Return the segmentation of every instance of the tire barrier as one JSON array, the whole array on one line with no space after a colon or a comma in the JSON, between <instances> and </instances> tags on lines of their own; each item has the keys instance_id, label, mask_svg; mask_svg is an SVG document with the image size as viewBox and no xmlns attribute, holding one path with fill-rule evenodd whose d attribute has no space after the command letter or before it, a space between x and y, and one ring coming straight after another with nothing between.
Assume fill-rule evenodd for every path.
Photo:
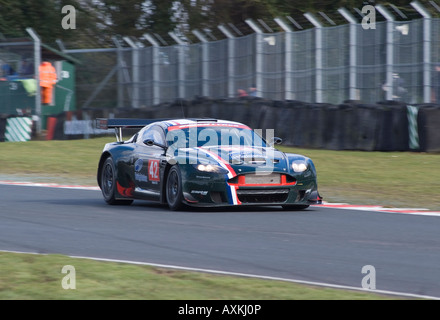
<instances>
[{"instance_id":1,"label":"tire barrier","mask_svg":"<svg viewBox=\"0 0 440 320\"><path fill-rule=\"evenodd\" d=\"M1 115L0 113L0 142L4 142L5 140L6 125L7 121L7 116L5 115Z\"/></svg>"},{"instance_id":2,"label":"tire barrier","mask_svg":"<svg viewBox=\"0 0 440 320\"><path fill-rule=\"evenodd\" d=\"M420 147L420 151L427 152L440 152L440 105L418 105L418 111L417 122Z\"/></svg>"},{"instance_id":3,"label":"tire barrier","mask_svg":"<svg viewBox=\"0 0 440 320\"><path fill-rule=\"evenodd\" d=\"M380 151L409 151L409 126L407 114L407 107L403 104L391 101L389 105L384 102L378 103L380 112L379 116L380 124L379 122L377 142L375 150Z\"/></svg>"},{"instance_id":4,"label":"tire barrier","mask_svg":"<svg viewBox=\"0 0 440 320\"><path fill-rule=\"evenodd\" d=\"M361 104L357 106L356 117L356 140L355 150L366 151L370 151L375 150L375 144L377 137L378 126L374 124L379 115L379 111L375 105L367 105Z\"/></svg>"},{"instance_id":5,"label":"tire barrier","mask_svg":"<svg viewBox=\"0 0 440 320\"><path fill-rule=\"evenodd\" d=\"M207 117L242 122L255 129L265 130L274 128L274 135L283 139L285 145L304 148L312 148L334 150L389 151L407 151L440 152L440 105L417 105L409 106L401 102L389 101L382 101L375 104L364 104L358 101L347 101L338 105L322 103L308 103L294 100L274 101L251 97L224 99L211 99L204 97L199 97L192 101L179 99L171 103L163 103L148 109L92 109L82 110L85 119L92 120L98 118L155 118L159 119L188 118L198 118ZM60 131L64 120L62 115L56 115L57 121L54 139L62 139L83 138L84 135L73 136ZM0 119L0 131L2 123Z\"/></svg>"}]
</instances>

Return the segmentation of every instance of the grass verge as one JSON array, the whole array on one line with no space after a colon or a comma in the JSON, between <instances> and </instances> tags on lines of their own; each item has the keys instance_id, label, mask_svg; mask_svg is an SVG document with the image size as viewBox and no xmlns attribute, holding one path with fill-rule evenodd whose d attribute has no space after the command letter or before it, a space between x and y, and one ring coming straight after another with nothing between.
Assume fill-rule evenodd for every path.
<instances>
[{"instance_id":1,"label":"grass verge","mask_svg":"<svg viewBox=\"0 0 440 320\"><path fill-rule=\"evenodd\" d=\"M61 255L41 255L0 252L0 259L2 266L2 273L0 273L0 300L164 300L383 300L395 299L395 297L387 296L371 293L303 285L288 282L237 277L183 271L147 266L98 261L69 257ZM73 277L72 270L62 273L63 266L74 266L75 277ZM66 286L76 285L74 289L63 289L63 278Z\"/></svg>"}]
</instances>

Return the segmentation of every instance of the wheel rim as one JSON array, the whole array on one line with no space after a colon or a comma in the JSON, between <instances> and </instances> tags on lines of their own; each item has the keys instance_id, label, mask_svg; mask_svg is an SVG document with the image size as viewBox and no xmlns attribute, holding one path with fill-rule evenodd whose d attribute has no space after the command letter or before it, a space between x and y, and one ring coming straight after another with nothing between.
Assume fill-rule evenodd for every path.
<instances>
[{"instance_id":1,"label":"wheel rim","mask_svg":"<svg viewBox=\"0 0 440 320\"><path fill-rule=\"evenodd\" d=\"M105 165L102 176L102 185L104 194L108 196L109 194L110 196L113 186L113 169L110 163Z\"/></svg>"},{"instance_id":2,"label":"wheel rim","mask_svg":"<svg viewBox=\"0 0 440 320\"><path fill-rule=\"evenodd\" d=\"M178 196L179 188L178 184L179 182L177 174L175 171L171 171L168 178L167 189L167 195L168 201L171 205L175 203Z\"/></svg>"}]
</instances>

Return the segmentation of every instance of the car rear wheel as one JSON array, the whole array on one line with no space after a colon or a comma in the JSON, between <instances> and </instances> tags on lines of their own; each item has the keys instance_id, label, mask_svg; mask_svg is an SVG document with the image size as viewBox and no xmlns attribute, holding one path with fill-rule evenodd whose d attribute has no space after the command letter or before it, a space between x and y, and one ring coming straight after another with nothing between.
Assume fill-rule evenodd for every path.
<instances>
[{"instance_id":1,"label":"car rear wheel","mask_svg":"<svg viewBox=\"0 0 440 320\"><path fill-rule=\"evenodd\" d=\"M298 211L306 209L310 206L308 205L284 205L282 206L284 210L289 211Z\"/></svg>"},{"instance_id":2,"label":"car rear wheel","mask_svg":"<svg viewBox=\"0 0 440 320\"><path fill-rule=\"evenodd\" d=\"M166 198L168 206L172 210L181 210L184 206L183 202L182 182L180 170L177 166L173 166L169 171L166 182Z\"/></svg>"},{"instance_id":3,"label":"car rear wheel","mask_svg":"<svg viewBox=\"0 0 440 320\"><path fill-rule=\"evenodd\" d=\"M108 204L113 205L130 205L134 200L117 200L115 197L116 179L115 175L116 173L114 163L112 158L108 157L105 161L102 168L101 175L100 185L101 189L104 199Z\"/></svg>"}]
</instances>

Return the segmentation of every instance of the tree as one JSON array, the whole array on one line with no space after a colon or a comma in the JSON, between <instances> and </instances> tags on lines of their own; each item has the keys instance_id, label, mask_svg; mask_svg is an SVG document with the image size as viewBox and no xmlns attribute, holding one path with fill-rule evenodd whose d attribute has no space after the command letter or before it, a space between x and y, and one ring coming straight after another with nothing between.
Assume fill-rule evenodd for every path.
<instances>
[{"instance_id":1,"label":"tree","mask_svg":"<svg viewBox=\"0 0 440 320\"><path fill-rule=\"evenodd\" d=\"M148 31L155 33L164 34L174 30L176 28L177 22L175 18L176 9L177 9L175 1L171 0L151 0L151 7L150 5L151 13L148 19Z\"/></svg>"},{"instance_id":2,"label":"tree","mask_svg":"<svg viewBox=\"0 0 440 320\"><path fill-rule=\"evenodd\" d=\"M105 27L105 31L115 35L123 35L138 36L142 35L142 31L145 27L145 18L146 14L144 6L144 0L126 0L122 1L116 0L102 0L91 2L91 3L98 15L99 22Z\"/></svg>"},{"instance_id":3,"label":"tree","mask_svg":"<svg viewBox=\"0 0 440 320\"><path fill-rule=\"evenodd\" d=\"M345 22L341 15L335 13L339 7L354 8L360 8L368 3L375 4L374 1L356 0L291 0L287 1L283 0L19 0L0 0L0 32L9 37L27 36L26 27L32 27L41 36L44 42L50 43L58 39L71 43L77 47L96 45L100 46L113 45L112 37L117 35L126 36L140 37L145 33L156 33L164 36L170 31L177 31L190 34L191 30L197 29L214 31L218 32L217 26L229 22L245 32L253 32L245 22L246 19L261 19L273 25L275 31L280 30L273 20L277 16L290 16L305 21L303 14L307 12L323 12L333 16L338 21ZM76 9L77 30L64 30L61 26L62 15L61 10L64 5L71 5ZM409 6L410 0L396 0L394 4L401 7Z\"/></svg>"},{"instance_id":4,"label":"tree","mask_svg":"<svg viewBox=\"0 0 440 320\"><path fill-rule=\"evenodd\" d=\"M80 5L80 1L70 0L23 0L19 1L11 0L0 0L0 32L6 37L12 38L25 37L30 37L25 29L29 27L34 29L45 43L51 43L58 39L66 41L82 39L80 37L88 32L89 36L92 29L95 37L99 34L96 29L96 17ZM76 9L77 25L81 26L82 30L78 32L70 30L63 30L61 23L63 16L61 9L67 5L71 5Z\"/></svg>"}]
</instances>

